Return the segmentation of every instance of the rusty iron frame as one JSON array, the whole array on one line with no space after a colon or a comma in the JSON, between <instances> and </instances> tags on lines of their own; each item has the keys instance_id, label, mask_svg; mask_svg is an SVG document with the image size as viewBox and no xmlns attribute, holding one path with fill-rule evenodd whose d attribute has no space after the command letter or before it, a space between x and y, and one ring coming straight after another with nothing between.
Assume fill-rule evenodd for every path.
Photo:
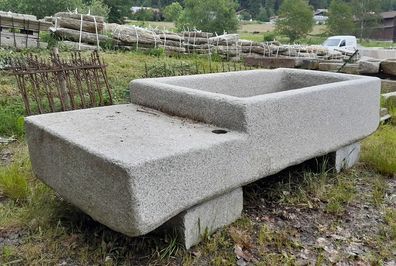
<instances>
[{"instance_id":1,"label":"rusty iron frame","mask_svg":"<svg viewBox=\"0 0 396 266\"><path fill-rule=\"evenodd\" d=\"M106 105L113 104L112 90L107 76L106 65L100 57L98 52L94 51L88 55L82 56L81 52L72 52L69 58L61 58L57 52L53 51L48 59L40 58L36 55L30 54L24 57L12 58L7 71L16 77L17 85L25 107L26 112L28 115L52 112L73 110Z\"/></svg>"}]
</instances>

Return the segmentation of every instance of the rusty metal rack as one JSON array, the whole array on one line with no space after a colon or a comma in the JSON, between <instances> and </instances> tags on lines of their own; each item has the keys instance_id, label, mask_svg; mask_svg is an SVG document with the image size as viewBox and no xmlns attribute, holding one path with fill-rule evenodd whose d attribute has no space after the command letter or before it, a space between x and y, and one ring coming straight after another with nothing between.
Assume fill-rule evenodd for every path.
<instances>
[{"instance_id":1,"label":"rusty metal rack","mask_svg":"<svg viewBox=\"0 0 396 266\"><path fill-rule=\"evenodd\" d=\"M72 52L69 58L65 59L60 57L57 51L53 51L49 58L45 59L31 54L25 57L20 57L12 58L8 67L7 71L16 77L18 88L23 100L26 112L28 115L52 112L72 110L113 104L111 89L108 79L106 69L106 65L100 57L97 51L84 56L79 52Z\"/></svg>"}]
</instances>

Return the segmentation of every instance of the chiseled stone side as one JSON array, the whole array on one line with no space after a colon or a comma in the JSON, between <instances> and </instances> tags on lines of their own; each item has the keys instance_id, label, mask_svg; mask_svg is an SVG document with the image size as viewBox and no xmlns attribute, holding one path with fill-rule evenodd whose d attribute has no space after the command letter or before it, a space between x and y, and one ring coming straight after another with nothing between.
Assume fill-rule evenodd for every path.
<instances>
[{"instance_id":1,"label":"chiseled stone side","mask_svg":"<svg viewBox=\"0 0 396 266\"><path fill-rule=\"evenodd\" d=\"M353 143L353 144L343 147L338 150L334 153L334 169L338 172L342 171L342 170L351 168L352 167L359 161L360 153L361 148L360 143Z\"/></svg>"},{"instance_id":2,"label":"chiseled stone side","mask_svg":"<svg viewBox=\"0 0 396 266\"><path fill-rule=\"evenodd\" d=\"M240 217L243 207L243 195L242 188L238 188L233 191L222 195L191 208L185 211L172 219L166 226L169 228L176 228L182 239L186 248L187 249L199 243L205 234L211 234L218 229L235 221Z\"/></svg>"},{"instance_id":3,"label":"chiseled stone side","mask_svg":"<svg viewBox=\"0 0 396 266\"><path fill-rule=\"evenodd\" d=\"M306 160L333 152L345 146L363 139L375 131L379 123L380 80L376 78L290 69L279 69L272 71L265 70L144 80L137 81L131 85L132 100L139 105L131 104L35 116L26 119L28 144L35 173L61 195L97 220L115 230L131 236L143 235L155 229L176 215L206 201ZM211 132L219 127L226 127L227 134L215 134ZM158 110L149 109L145 105Z\"/></svg>"}]
</instances>

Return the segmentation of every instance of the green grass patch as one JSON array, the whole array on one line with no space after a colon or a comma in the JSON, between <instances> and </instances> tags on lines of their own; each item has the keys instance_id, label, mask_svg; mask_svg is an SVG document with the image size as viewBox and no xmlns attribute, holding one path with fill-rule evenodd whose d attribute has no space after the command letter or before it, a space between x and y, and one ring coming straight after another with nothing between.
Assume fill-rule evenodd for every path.
<instances>
[{"instance_id":1,"label":"green grass patch","mask_svg":"<svg viewBox=\"0 0 396 266\"><path fill-rule=\"evenodd\" d=\"M390 240L395 241L396 239L396 209L392 208L393 209L389 208L385 210L385 215L384 219L388 227L387 234Z\"/></svg>"},{"instance_id":2,"label":"green grass patch","mask_svg":"<svg viewBox=\"0 0 396 266\"><path fill-rule=\"evenodd\" d=\"M8 166L0 168L0 191L2 195L17 202L25 201L29 196L30 192L29 181L30 176L31 178L30 163L28 157L26 157L17 160Z\"/></svg>"},{"instance_id":3,"label":"green grass patch","mask_svg":"<svg viewBox=\"0 0 396 266\"><path fill-rule=\"evenodd\" d=\"M22 137L24 134L24 116L25 112L24 110L23 103L17 100L12 99L8 100L9 99L0 100L0 136L13 136Z\"/></svg>"},{"instance_id":4,"label":"green grass patch","mask_svg":"<svg viewBox=\"0 0 396 266\"><path fill-rule=\"evenodd\" d=\"M371 136L365 140L363 142L361 159L366 163L375 169L382 174L390 176L395 175L396 171L396 128L390 125L381 126L381 127L378 131Z\"/></svg>"},{"instance_id":5,"label":"green grass patch","mask_svg":"<svg viewBox=\"0 0 396 266\"><path fill-rule=\"evenodd\" d=\"M379 206L383 204L384 202L385 195L388 188L388 186L385 180L382 176L380 176L375 178L374 178L373 182L372 201L375 206Z\"/></svg>"},{"instance_id":6,"label":"green grass patch","mask_svg":"<svg viewBox=\"0 0 396 266\"><path fill-rule=\"evenodd\" d=\"M395 48L396 46L394 43L385 41L369 40L360 40L358 41L361 46L368 47L372 47L389 48Z\"/></svg>"},{"instance_id":7,"label":"green grass patch","mask_svg":"<svg viewBox=\"0 0 396 266\"><path fill-rule=\"evenodd\" d=\"M344 175L340 174L335 177L333 186L330 189L326 194L323 200L327 200L327 204L326 209L327 212L338 216L342 215L345 211L346 206L354 199L356 195L356 191L354 183L354 179L348 175Z\"/></svg>"}]
</instances>

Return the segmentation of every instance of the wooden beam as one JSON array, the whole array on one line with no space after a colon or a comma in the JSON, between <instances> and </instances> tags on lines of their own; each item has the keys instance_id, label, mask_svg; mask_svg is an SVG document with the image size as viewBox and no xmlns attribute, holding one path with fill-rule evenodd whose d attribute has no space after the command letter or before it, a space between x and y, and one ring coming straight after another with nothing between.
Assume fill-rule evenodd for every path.
<instances>
[{"instance_id":1,"label":"wooden beam","mask_svg":"<svg viewBox=\"0 0 396 266\"><path fill-rule=\"evenodd\" d=\"M51 27L52 25L53 24L48 22L35 20L25 19L20 17L16 17L4 16L0 15L0 25L1 27L10 28L21 29L33 31L48 31L49 27Z\"/></svg>"}]
</instances>

